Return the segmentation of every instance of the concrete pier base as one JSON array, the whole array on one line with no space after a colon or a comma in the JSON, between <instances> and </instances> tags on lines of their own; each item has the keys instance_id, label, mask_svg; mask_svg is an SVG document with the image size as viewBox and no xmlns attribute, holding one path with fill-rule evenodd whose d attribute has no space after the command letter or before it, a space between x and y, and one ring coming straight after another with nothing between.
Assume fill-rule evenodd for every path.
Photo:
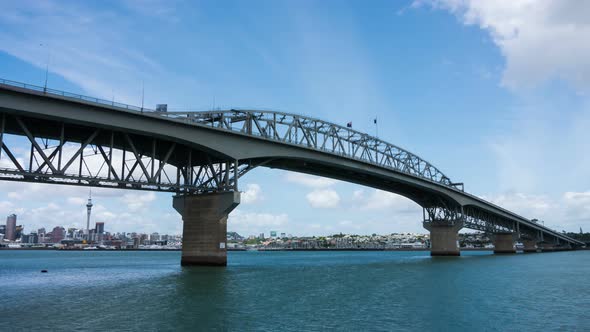
<instances>
[{"instance_id":1,"label":"concrete pier base","mask_svg":"<svg viewBox=\"0 0 590 332\"><path fill-rule=\"evenodd\" d=\"M541 252L551 252L556 251L555 245L551 243L543 242L542 242L538 244L538 246Z\"/></svg>"},{"instance_id":2,"label":"concrete pier base","mask_svg":"<svg viewBox=\"0 0 590 332\"><path fill-rule=\"evenodd\" d=\"M183 238L181 262L182 266L206 265L211 266L227 266L226 235L227 237L227 217L232 210L240 204L240 192L228 192L226 193L219 193L195 195L177 196L173 197L173 205L176 211L182 215L183 223Z\"/></svg>"},{"instance_id":3,"label":"concrete pier base","mask_svg":"<svg viewBox=\"0 0 590 332\"><path fill-rule=\"evenodd\" d=\"M521 242L522 242L524 247L523 250L524 253L534 253L538 252L536 240L534 240L522 239Z\"/></svg>"},{"instance_id":4,"label":"concrete pier base","mask_svg":"<svg viewBox=\"0 0 590 332\"><path fill-rule=\"evenodd\" d=\"M423 225L430 233L431 251L431 256L460 256L460 251L458 243L458 232L462 227L462 223L451 224L447 225L428 222L424 222Z\"/></svg>"},{"instance_id":5,"label":"concrete pier base","mask_svg":"<svg viewBox=\"0 0 590 332\"><path fill-rule=\"evenodd\" d=\"M514 254L516 253L514 233L510 232L504 233L493 233L491 237L494 245L494 254Z\"/></svg>"}]
</instances>

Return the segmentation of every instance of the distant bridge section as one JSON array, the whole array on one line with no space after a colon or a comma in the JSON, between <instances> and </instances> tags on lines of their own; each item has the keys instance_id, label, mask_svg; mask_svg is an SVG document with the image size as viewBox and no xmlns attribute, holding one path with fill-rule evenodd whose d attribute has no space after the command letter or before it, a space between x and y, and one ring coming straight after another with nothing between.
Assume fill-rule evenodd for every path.
<instances>
[{"instance_id":1,"label":"distant bridge section","mask_svg":"<svg viewBox=\"0 0 590 332\"><path fill-rule=\"evenodd\" d=\"M553 248L569 248L582 243L463 191L462 183L455 183L431 163L404 149L359 131L315 118L284 112L233 109L202 112L162 112L0 79L0 179L5 180L79 185L175 192L175 207L185 219L185 232L224 233L215 226L206 229L186 230L187 225L203 224L202 218L195 221L186 215L197 213L194 206L220 206L211 213L210 219L218 223L239 203L238 179L252 169L261 166L319 175L372 187L403 195L423 207L423 224L431 233L433 255L457 255L459 251L456 243L457 231L463 227L485 231L493 235L502 252L513 252L516 239ZM214 255L201 255L202 238L193 243L193 254L187 254L186 264L202 262L217 257L225 262L225 235L210 243L215 246ZM27 154L17 154L14 146L18 138L28 141L30 148ZM185 248L191 245L185 240Z\"/></svg>"}]
</instances>

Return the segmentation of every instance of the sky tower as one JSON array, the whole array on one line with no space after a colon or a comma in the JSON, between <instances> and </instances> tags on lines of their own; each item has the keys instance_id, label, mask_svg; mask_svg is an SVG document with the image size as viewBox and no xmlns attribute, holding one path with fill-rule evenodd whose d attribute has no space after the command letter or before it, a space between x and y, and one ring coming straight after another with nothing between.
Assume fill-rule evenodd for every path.
<instances>
[{"instance_id":1,"label":"sky tower","mask_svg":"<svg viewBox=\"0 0 590 332\"><path fill-rule=\"evenodd\" d=\"M89 232L90 218L92 206L93 206L91 196L91 192L90 190L88 201L86 205L87 209L87 226L86 230L87 238L88 242L90 242L90 234Z\"/></svg>"}]
</instances>

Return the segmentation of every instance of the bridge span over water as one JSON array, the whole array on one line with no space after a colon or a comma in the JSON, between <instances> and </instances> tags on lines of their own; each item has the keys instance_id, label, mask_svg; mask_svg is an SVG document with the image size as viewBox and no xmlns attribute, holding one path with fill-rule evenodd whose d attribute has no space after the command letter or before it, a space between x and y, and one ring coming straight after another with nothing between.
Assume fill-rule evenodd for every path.
<instances>
[{"instance_id":1,"label":"bridge span over water","mask_svg":"<svg viewBox=\"0 0 590 332\"><path fill-rule=\"evenodd\" d=\"M406 150L365 133L307 116L281 112L236 109L201 112L161 112L6 80L0 80L0 180L33 182L158 191L174 193L173 206L184 218L182 265L226 265L226 217L240 202L238 179L255 167L269 167L317 175L355 183L402 195L423 207L423 226L431 233L431 255L458 255L457 234L462 227L488 232L493 239L496 253L515 253L515 241L522 241L526 251L571 249L584 244L465 191L462 184L454 182L431 163ZM25 137L30 146L28 161L16 157L12 145L15 136Z\"/></svg>"}]
</instances>

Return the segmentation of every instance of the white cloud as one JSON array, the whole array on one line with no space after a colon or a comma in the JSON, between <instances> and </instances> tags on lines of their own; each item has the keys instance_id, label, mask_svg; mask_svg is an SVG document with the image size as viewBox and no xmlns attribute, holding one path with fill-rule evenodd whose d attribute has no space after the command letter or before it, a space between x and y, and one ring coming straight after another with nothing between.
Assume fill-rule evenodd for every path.
<instances>
[{"instance_id":1,"label":"white cloud","mask_svg":"<svg viewBox=\"0 0 590 332\"><path fill-rule=\"evenodd\" d=\"M553 197L545 195L535 195L515 192L505 193L498 195L490 195L483 198L492 202L529 219L538 219L544 222L545 226L561 231L561 230L576 231L581 227L590 229L590 191L584 192L567 192L557 197Z\"/></svg>"},{"instance_id":2,"label":"white cloud","mask_svg":"<svg viewBox=\"0 0 590 332\"><path fill-rule=\"evenodd\" d=\"M585 228L590 228L590 190L585 192L567 192L562 196L563 205L566 210L566 219L573 223L577 222L581 225L581 224L585 224Z\"/></svg>"},{"instance_id":3,"label":"white cloud","mask_svg":"<svg viewBox=\"0 0 590 332\"><path fill-rule=\"evenodd\" d=\"M302 173L288 172L285 177L287 181L309 187L314 188L324 188L329 187L337 183L339 181L333 179L316 176L306 174Z\"/></svg>"},{"instance_id":4,"label":"white cloud","mask_svg":"<svg viewBox=\"0 0 590 332\"><path fill-rule=\"evenodd\" d=\"M86 205L87 200L81 197L68 197L67 200L68 204L76 205L79 206L83 206L85 203Z\"/></svg>"},{"instance_id":5,"label":"white cloud","mask_svg":"<svg viewBox=\"0 0 590 332\"><path fill-rule=\"evenodd\" d=\"M337 207L340 201L340 197L336 191L331 189L317 189L307 194L306 197L310 205L315 208L333 208Z\"/></svg>"},{"instance_id":6,"label":"white cloud","mask_svg":"<svg viewBox=\"0 0 590 332\"><path fill-rule=\"evenodd\" d=\"M399 213L416 213L420 211L420 207L415 203L408 199L400 195L381 190L372 190L370 195L365 195L365 190L361 189L353 192L353 202L363 210L368 210L391 209Z\"/></svg>"},{"instance_id":7,"label":"white cloud","mask_svg":"<svg viewBox=\"0 0 590 332\"><path fill-rule=\"evenodd\" d=\"M590 2L571 0L524 0L502 1L470 0L418 0L413 3L413 7L422 7L426 4L434 8L446 10L456 15L463 24L476 26L486 31L505 58L501 84L519 94L520 104L505 111L510 120L508 129L495 135L489 139L488 147L496 158L499 190L507 192L559 192L587 189L586 173L590 165L590 156L582 151L588 150L590 118L590 42ZM552 88L552 82L565 82L568 89Z\"/></svg>"},{"instance_id":8,"label":"white cloud","mask_svg":"<svg viewBox=\"0 0 590 332\"><path fill-rule=\"evenodd\" d=\"M246 189L245 191L241 193L241 203L245 204L249 204L257 202L263 199L262 196L262 191L260 185L256 184L248 184L246 185Z\"/></svg>"},{"instance_id":9,"label":"white cloud","mask_svg":"<svg viewBox=\"0 0 590 332\"><path fill-rule=\"evenodd\" d=\"M436 8L442 8L456 14L465 25L476 25L489 32L495 44L499 47L506 59L506 67L503 74L502 84L513 89L534 87L553 79L562 79L574 85L582 91L590 90L590 16L590 2L574 0L546 0L542 1L532 0L493 1L483 0L437 0L425 1L420 0L413 2L416 7L428 2Z\"/></svg>"},{"instance_id":10,"label":"white cloud","mask_svg":"<svg viewBox=\"0 0 590 332\"><path fill-rule=\"evenodd\" d=\"M242 235L247 235L258 234L262 232L267 232L271 230L276 230L281 227L285 227L289 224L289 219L288 215L284 213L280 214L263 213L255 212L244 212L238 209L231 213L228 218L228 231L235 231Z\"/></svg>"},{"instance_id":11,"label":"white cloud","mask_svg":"<svg viewBox=\"0 0 590 332\"><path fill-rule=\"evenodd\" d=\"M0 201L0 211L9 211L13 209L14 209L14 204L10 201ZM8 214L7 212L6 214Z\"/></svg>"},{"instance_id":12,"label":"white cloud","mask_svg":"<svg viewBox=\"0 0 590 332\"><path fill-rule=\"evenodd\" d=\"M547 216L555 215L556 211L555 211L558 207L550 197L546 196L512 192L510 193L505 193L488 197L482 197L485 199L493 203L527 218L543 219Z\"/></svg>"},{"instance_id":13,"label":"white cloud","mask_svg":"<svg viewBox=\"0 0 590 332\"><path fill-rule=\"evenodd\" d=\"M125 203L129 211L135 211L147 208L149 203L153 202L156 198L155 192L127 192L121 197L121 201Z\"/></svg>"},{"instance_id":14,"label":"white cloud","mask_svg":"<svg viewBox=\"0 0 590 332\"><path fill-rule=\"evenodd\" d=\"M83 88L86 92L109 100L114 96L117 101L135 104L139 104L141 92L141 78L150 87L158 82L157 77L166 77L163 67L144 52L139 44L146 40L136 37L138 30L129 28L142 22L154 21L154 16L161 18L165 17L169 22L173 17L173 5L160 1L138 4L134 1L127 1L126 5L135 12L152 13L149 17L145 15L134 16L134 24L129 25L129 12L110 9L102 9L79 2L66 4L61 2L49 0L45 1L24 0L17 3L3 2L0 17L0 50L44 70L48 62L50 75L48 84L51 88L56 79L51 74L57 74ZM152 91L158 90L154 86Z\"/></svg>"}]
</instances>

